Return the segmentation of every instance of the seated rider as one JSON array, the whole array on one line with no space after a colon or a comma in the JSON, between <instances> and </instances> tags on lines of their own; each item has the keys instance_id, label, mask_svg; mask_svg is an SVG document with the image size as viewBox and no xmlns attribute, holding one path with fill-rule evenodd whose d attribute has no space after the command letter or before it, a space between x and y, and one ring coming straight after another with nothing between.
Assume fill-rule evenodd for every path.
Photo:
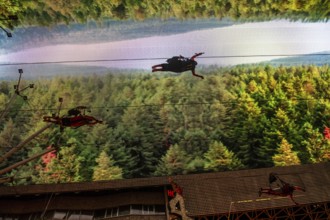
<instances>
[{"instance_id":1,"label":"seated rider","mask_svg":"<svg viewBox=\"0 0 330 220\"><path fill-rule=\"evenodd\" d=\"M205 53L196 53L195 55L190 58L187 58L180 55L181 56L175 56L169 59L167 59L167 63L164 63L152 66L152 72L163 71L168 71L178 73L184 72L190 70L194 76L199 77L202 79L204 79L204 77L195 73L195 68L197 64L197 63L194 59L198 56L199 56Z\"/></svg>"},{"instance_id":2,"label":"seated rider","mask_svg":"<svg viewBox=\"0 0 330 220\"><path fill-rule=\"evenodd\" d=\"M76 106L78 107L68 110L68 115L71 116L77 116L82 114L81 110L84 110L88 107L84 106Z\"/></svg>"},{"instance_id":3,"label":"seated rider","mask_svg":"<svg viewBox=\"0 0 330 220\"><path fill-rule=\"evenodd\" d=\"M92 125L103 122L101 121L100 121L91 116L83 115L76 115L78 116L70 117L62 117L61 120L61 125L67 127L79 127L85 125Z\"/></svg>"},{"instance_id":4,"label":"seated rider","mask_svg":"<svg viewBox=\"0 0 330 220\"><path fill-rule=\"evenodd\" d=\"M270 173L269 176L269 183L270 187L268 188L260 188L259 193L259 197L263 193L270 195L282 196L283 197L289 196L293 202L297 205L299 204L293 200L293 192L296 190L304 191L305 193L305 189L301 187L292 185L284 181L278 177L276 173ZM279 182L278 187L276 188L271 187L271 184L275 182Z\"/></svg>"},{"instance_id":5,"label":"seated rider","mask_svg":"<svg viewBox=\"0 0 330 220\"><path fill-rule=\"evenodd\" d=\"M51 122L59 125L63 127L74 127L76 128L85 125L94 125L98 123L102 123L102 121L98 120L95 118L94 117L85 115L81 113L80 109L83 109L87 107L79 106L79 107L72 109L71 108L68 112L68 116L58 117L60 116L46 116L44 117L44 121L49 122Z\"/></svg>"}]
</instances>

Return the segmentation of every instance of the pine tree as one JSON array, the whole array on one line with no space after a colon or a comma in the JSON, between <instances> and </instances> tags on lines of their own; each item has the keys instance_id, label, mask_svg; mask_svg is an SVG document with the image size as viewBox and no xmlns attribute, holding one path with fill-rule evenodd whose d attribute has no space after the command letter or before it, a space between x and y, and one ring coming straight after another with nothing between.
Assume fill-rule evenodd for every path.
<instances>
[{"instance_id":1,"label":"pine tree","mask_svg":"<svg viewBox=\"0 0 330 220\"><path fill-rule=\"evenodd\" d=\"M308 162L316 163L329 161L330 157L330 140L329 131L327 127L326 126L323 133L324 135L316 129L313 129L311 125L309 123L305 123L304 127L306 132L305 137L306 135L306 138L302 143L306 146L308 158Z\"/></svg>"},{"instance_id":2,"label":"pine tree","mask_svg":"<svg viewBox=\"0 0 330 220\"><path fill-rule=\"evenodd\" d=\"M74 140L72 139L68 141L71 142L71 146L67 147L65 146L61 147L56 157L51 159L51 161L46 165L46 169L40 169L39 177L36 181L36 183L55 183L74 182L83 181L80 175L81 165L82 158L76 155L75 150L76 146L74 144Z\"/></svg>"},{"instance_id":3,"label":"pine tree","mask_svg":"<svg viewBox=\"0 0 330 220\"><path fill-rule=\"evenodd\" d=\"M0 155L3 155L11 150L18 145L21 141L21 129L16 127L15 122L10 118L4 125L3 129L0 133ZM11 164L13 164L22 160L22 158L26 157L27 153L26 151L21 150L13 154L5 160L0 164L0 169L5 167Z\"/></svg>"},{"instance_id":4,"label":"pine tree","mask_svg":"<svg viewBox=\"0 0 330 220\"><path fill-rule=\"evenodd\" d=\"M283 138L280 145L278 149L278 153L273 156L273 159L275 166L284 166L297 165L301 163L299 158L298 157L296 152L292 151L292 146L287 140Z\"/></svg>"},{"instance_id":5,"label":"pine tree","mask_svg":"<svg viewBox=\"0 0 330 220\"><path fill-rule=\"evenodd\" d=\"M5 153L3 152L7 151L18 144L20 140L19 129L15 128L15 124L14 124L12 119L9 119L5 124L4 128L0 133L0 153Z\"/></svg>"},{"instance_id":6,"label":"pine tree","mask_svg":"<svg viewBox=\"0 0 330 220\"><path fill-rule=\"evenodd\" d=\"M233 170L239 169L244 167L240 160L236 157L232 151L230 151L220 142L215 141L211 144L209 150L203 155L206 159L205 164L205 166L204 166L206 170L218 171Z\"/></svg>"},{"instance_id":7,"label":"pine tree","mask_svg":"<svg viewBox=\"0 0 330 220\"><path fill-rule=\"evenodd\" d=\"M134 109L129 107L121 119L123 120L121 129L126 134L121 137L124 140L127 154L134 158L134 163L132 167L127 167L127 177L132 178L142 177L149 176L155 172L155 168L157 164L159 159L165 152L162 141L162 135L163 125L159 118L157 109L153 107L144 107L143 109L141 108ZM135 105L143 105L143 102L139 101L136 101Z\"/></svg>"},{"instance_id":8,"label":"pine tree","mask_svg":"<svg viewBox=\"0 0 330 220\"><path fill-rule=\"evenodd\" d=\"M200 156L197 156L195 157L189 161L186 167L187 172L190 173L200 173L204 172L205 160L205 159Z\"/></svg>"},{"instance_id":9,"label":"pine tree","mask_svg":"<svg viewBox=\"0 0 330 220\"><path fill-rule=\"evenodd\" d=\"M101 180L108 180L121 179L122 177L122 170L120 167L116 166L114 166L114 162L113 158L106 153L106 151L102 151L97 159L96 158L97 165L98 166L94 167L93 179L94 181Z\"/></svg>"},{"instance_id":10,"label":"pine tree","mask_svg":"<svg viewBox=\"0 0 330 220\"><path fill-rule=\"evenodd\" d=\"M187 173L187 165L190 160L189 156L187 154L179 145L175 144L176 145L171 146L167 152L161 159L160 163L159 163L155 172L155 175L174 175L183 174Z\"/></svg>"},{"instance_id":11,"label":"pine tree","mask_svg":"<svg viewBox=\"0 0 330 220\"><path fill-rule=\"evenodd\" d=\"M129 132L124 127L120 126L115 129L110 129L109 127L109 131L108 142L100 149L101 151L106 149L106 152L113 157L114 161L114 165L118 166L118 167L122 168L123 173L122 174L123 178L133 178L133 174L135 173L135 169L137 169L137 166L138 162L135 154L132 152L133 150L131 146L134 140L135 139L131 137Z\"/></svg>"}]
</instances>

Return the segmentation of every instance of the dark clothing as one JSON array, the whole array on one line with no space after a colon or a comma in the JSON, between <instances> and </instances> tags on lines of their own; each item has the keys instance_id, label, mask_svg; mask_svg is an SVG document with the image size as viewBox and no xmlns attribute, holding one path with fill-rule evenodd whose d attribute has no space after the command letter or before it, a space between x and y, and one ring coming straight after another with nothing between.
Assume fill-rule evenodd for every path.
<instances>
[{"instance_id":1,"label":"dark clothing","mask_svg":"<svg viewBox=\"0 0 330 220\"><path fill-rule=\"evenodd\" d=\"M270 184L276 181L278 178L276 173L270 173L269 176L269 184Z\"/></svg>"},{"instance_id":2,"label":"dark clothing","mask_svg":"<svg viewBox=\"0 0 330 220\"><path fill-rule=\"evenodd\" d=\"M194 59L198 56L202 55L204 53L195 53L195 55L190 58L187 58L180 55L181 56L175 56L169 59L167 59L167 63L158 64L153 66L152 67L152 72L163 71L167 71L172 72L179 73L187 71L191 71L193 76L200 77L198 78L204 79L204 77L195 73L195 68L197 64L197 63Z\"/></svg>"},{"instance_id":3,"label":"dark clothing","mask_svg":"<svg viewBox=\"0 0 330 220\"><path fill-rule=\"evenodd\" d=\"M168 71L177 73L181 73L190 70L194 70L197 64L197 62L193 60L188 59L186 60L173 60L167 59L171 61L167 63L161 63L162 71ZM172 57L171 59L173 59Z\"/></svg>"},{"instance_id":4,"label":"dark clothing","mask_svg":"<svg viewBox=\"0 0 330 220\"><path fill-rule=\"evenodd\" d=\"M79 127L83 125L89 124L88 118L84 117L86 116L78 115L80 116L70 117L63 117L62 120L62 124L63 126L74 127Z\"/></svg>"},{"instance_id":5,"label":"dark clothing","mask_svg":"<svg viewBox=\"0 0 330 220\"><path fill-rule=\"evenodd\" d=\"M69 118L62 118L62 125L65 126L71 126L71 119Z\"/></svg>"},{"instance_id":6,"label":"dark clothing","mask_svg":"<svg viewBox=\"0 0 330 220\"><path fill-rule=\"evenodd\" d=\"M71 116L77 116L81 114L81 111L75 108L74 109L70 109L68 112L68 115Z\"/></svg>"},{"instance_id":7,"label":"dark clothing","mask_svg":"<svg viewBox=\"0 0 330 220\"><path fill-rule=\"evenodd\" d=\"M197 64L197 62L188 58L181 57L177 56L175 56L167 60L167 63L165 63L161 64L162 68L162 71L169 71L179 73L195 69L195 67Z\"/></svg>"}]
</instances>

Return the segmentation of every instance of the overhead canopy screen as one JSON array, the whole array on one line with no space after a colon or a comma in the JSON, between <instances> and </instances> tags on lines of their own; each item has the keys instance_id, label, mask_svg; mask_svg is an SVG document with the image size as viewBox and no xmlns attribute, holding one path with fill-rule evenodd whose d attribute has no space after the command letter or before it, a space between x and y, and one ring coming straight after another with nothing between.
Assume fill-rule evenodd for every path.
<instances>
[{"instance_id":1,"label":"overhead canopy screen","mask_svg":"<svg viewBox=\"0 0 330 220\"><path fill-rule=\"evenodd\" d=\"M296 1L281 4L276 1L255 1L250 3L239 1L69 1L15 1L7 0L0 3L0 156L0 169L1 181L7 184L30 184L104 180L210 172L324 162L330 159L329 107L329 85L330 40L329 6L319 1L308 2Z\"/></svg>"}]
</instances>

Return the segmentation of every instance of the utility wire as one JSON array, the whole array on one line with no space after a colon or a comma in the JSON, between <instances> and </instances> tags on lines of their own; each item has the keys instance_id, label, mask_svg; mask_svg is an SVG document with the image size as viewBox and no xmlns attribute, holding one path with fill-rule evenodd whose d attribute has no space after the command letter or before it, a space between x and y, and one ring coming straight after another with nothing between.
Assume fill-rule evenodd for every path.
<instances>
[{"instance_id":1,"label":"utility wire","mask_svg":"<svg viewBox=\"0 0 330 220\"><path fill-rule=\"evenodd\" d=\"M1 63L0 62L0 66L25 65L36 65L51 64L55 64L76 63L84 63L105 62L112 62L133 61L143 61L160 60L164 60L168 59L168 57L164 58L158 57L160 58L130 58L108 59L103 59L93 60L95 59L87 60L71 60L55 61L33 62ZM239 55L226 55L206 56L202 56L197 58L200 59L215 59L234 58L239 58L260 57L288 57L301 56L305 57L310 56L330 56L330 53L320 53L316 54L271 54Z\"/></svg>"}]
</instances>

